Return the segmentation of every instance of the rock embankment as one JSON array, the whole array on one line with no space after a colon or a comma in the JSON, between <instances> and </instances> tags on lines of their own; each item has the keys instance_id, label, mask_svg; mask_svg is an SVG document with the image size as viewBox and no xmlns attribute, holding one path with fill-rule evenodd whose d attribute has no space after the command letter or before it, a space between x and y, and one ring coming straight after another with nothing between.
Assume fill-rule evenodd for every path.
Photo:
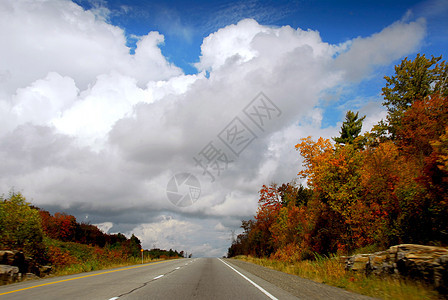
<instances>
[{"instance_id":1,"label":"rock embankment","mask_svg":"<svg viewBox=\"0 0 448 300\"><path fill-rule=\"evenodd\" d=\"M31 258L27 257L20 251L0 250L0 285L8 284L11 283L29 278L42 277L46 275L51 271L51 267L47 266L40 266L35 263Z\"/></svg>"},{"instance_id":2,"label":"rock embankment","mask_svg":"<svg viewBox=\"0 0 448 300\"><path fill-rule=\"evenodd\" d=\"M418 280L423 280L427 283L433 286L440 292L444 294L448 294L448 248L410 244L400 244L402 245L391 246L388 250L369 254L359 254L348 257L341 257L347 270L362 272L368 275L372 274L381 275L389 274L395 276L401 276Z\"/></svg>"}]
</instances>

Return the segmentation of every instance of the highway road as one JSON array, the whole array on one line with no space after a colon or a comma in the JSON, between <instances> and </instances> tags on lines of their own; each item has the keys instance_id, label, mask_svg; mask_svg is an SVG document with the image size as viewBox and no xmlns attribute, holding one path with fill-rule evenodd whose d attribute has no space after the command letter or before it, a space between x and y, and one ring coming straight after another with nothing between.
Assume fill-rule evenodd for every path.
<instances>
[{"instance_id":1,"label":"highway road","mask_svg":"<svg viewBox=\"0 0 448 300\"><path fill-rule=\"evenodd\" d=\"M366 297L290 275L251 264L231 259L207 258L197 258L193 259L182 259L158 262L134 266L38 280L28 281L0 287L0 299L99 299L103 300L130 299L294 299L372 299Z\"/></svg>"}]
</instances>

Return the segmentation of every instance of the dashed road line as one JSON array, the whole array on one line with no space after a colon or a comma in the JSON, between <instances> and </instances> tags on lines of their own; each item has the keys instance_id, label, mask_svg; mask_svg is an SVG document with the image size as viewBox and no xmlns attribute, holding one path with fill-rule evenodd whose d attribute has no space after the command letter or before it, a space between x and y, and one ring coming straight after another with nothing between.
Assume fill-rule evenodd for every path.
<instances>
[{"instance_id":1,"label":"dashed road line","mask_svg":"<svg viewBox=\"0 0 448 300\"><path fill-rule=\"evenodd\" d=\"M146 286L151 282L158 279L175 271L175 270L181 268L179 267L174 270L172 270L166 273L167 274L162 274L155 277L151 280L142 284L142 285L136 288L135 288L128 292L122 294L117 297L115 297L115 300L118 299L123 296L128 295L139 289L140 289ZM109 300L111 300L110 298Z\"/></svg>"}]
</instances>

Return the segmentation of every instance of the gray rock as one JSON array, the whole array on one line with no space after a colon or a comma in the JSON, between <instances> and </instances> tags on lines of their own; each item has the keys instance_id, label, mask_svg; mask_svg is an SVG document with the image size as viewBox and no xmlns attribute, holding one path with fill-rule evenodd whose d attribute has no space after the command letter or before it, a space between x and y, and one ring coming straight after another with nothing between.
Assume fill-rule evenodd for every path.
<instances>
[{"instance_id":1,"label":"gray rock","mask_svg":"<svg viewBox=\"0 0 448 300\"><path fill-rule=\"evenodd\" d=\"M14 266L6 265L0 265L0 273L1 283L2 285L15 282L18 280L19 268Z\"/></svg>"},{"instance_id":2,"label":"gray rock","mask_svg":"<svg viewBox=\"0 0 448 300\"><path fill-rule=\"evenodd\" d=\"M378 275L383 275L387 274L396 276L400 276L417 280L422 280L433 286L440 292L444 294L448 294L448 248L411 244L403 244L390 247L388 250L369 254L359 254L348 257L341 257L346 269L359 272L363 272L367 275L373 274Z\"/></svg>"},{"instance_id":3,"label":"gray rock","mask_svg":"<svg viewBox=\"0 0 448 300\"><path fill-rule=\"evenodd\" d=\"M42 277L49 275L52 270L52 266L42 266L37 263L32 257L26 257L22 251L10 250L0 250L0 285L6 284L21 280L26 280L26 279Z\"/></svg>"}]
</instances>

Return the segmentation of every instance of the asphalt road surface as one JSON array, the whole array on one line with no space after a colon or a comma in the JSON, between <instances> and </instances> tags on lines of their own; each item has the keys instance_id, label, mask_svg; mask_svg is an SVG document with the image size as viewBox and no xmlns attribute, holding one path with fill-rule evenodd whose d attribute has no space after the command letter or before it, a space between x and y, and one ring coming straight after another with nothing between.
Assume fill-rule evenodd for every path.
<instances>
[{"instance_id":1,"label":"asphalt road surface","mask_svg":"<svg viewBox=\"0 0 448 300\"><path fill-rule=\"evenodd\" d=\"M207 258L182 259L159 262L127 267L38 280L28 281L0 287L0 299L99 299L103 300L128 299L292 299L372 299L339 289L248 263L231 259Z\"/></svg>"}]
</instances>

